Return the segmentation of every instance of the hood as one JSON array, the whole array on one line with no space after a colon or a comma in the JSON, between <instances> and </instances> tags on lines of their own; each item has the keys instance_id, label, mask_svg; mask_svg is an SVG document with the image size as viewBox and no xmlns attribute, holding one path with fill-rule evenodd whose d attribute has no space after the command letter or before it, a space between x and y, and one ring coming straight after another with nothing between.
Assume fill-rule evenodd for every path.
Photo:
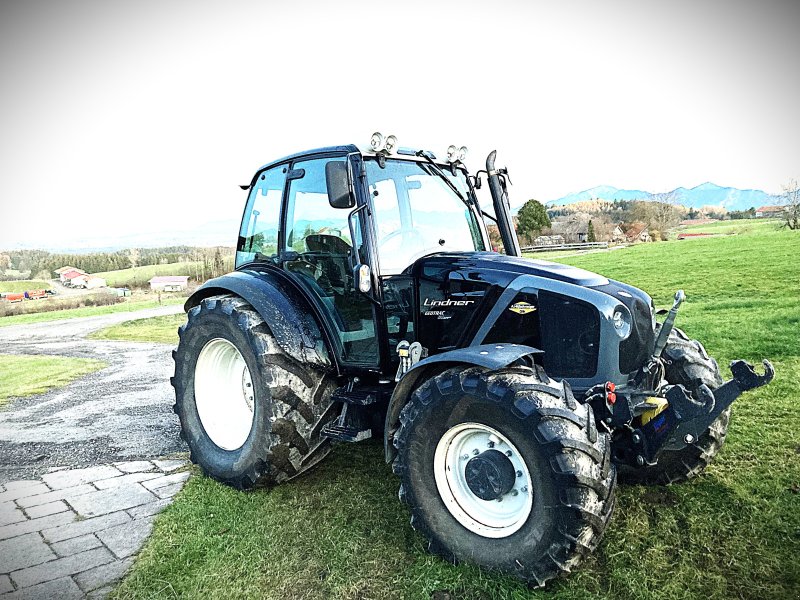
<instances>
[{"instance_id":1,"label":"hood","mask_svg":"<svg viewBox=\"0 0 800 600\"><path fill-rule=\"evenodd\" d=\"M542 260L517 257L491 252L474 252L472 253L439 253L426 256L415 262L409 269L416 275L434 276L438 273L461 271L471 279L485 277L500 285L506 284L519 275L531 275L560 281L585 287L605 286L609 284L609 279L588 271L574 267Z\"/></svg>"}]
</instances>

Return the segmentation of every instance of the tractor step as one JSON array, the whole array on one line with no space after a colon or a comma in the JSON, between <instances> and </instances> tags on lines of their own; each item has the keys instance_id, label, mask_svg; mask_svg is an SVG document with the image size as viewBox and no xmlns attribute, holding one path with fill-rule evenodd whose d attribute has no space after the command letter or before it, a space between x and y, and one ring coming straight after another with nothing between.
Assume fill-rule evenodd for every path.
<instances>
[{"instance_id":1,"label":"tractor step","mask_svg":"<svg viewBox=\"0 0 800 600\"><path fill-rule=\"evenodd\" d=\"M352 385L347 385L336 389L332 395L332 401L361 406L365 406L389 400L391 396L390 391L367 388L352 389Z\"/></svg>"},{"instance_id":2,"label":"tractor step","mask_svg":"<svg viewBox=\"0 0 800 600\"><path fill-rule=\"evenodd\" d=\"M372 437L372 431L371 427L367 425L363 414L364 410L360 405L342 402L342 409L340 415L333 421L325 425L320 432L321 436L335 440L347 442L358 442Z\"/></svg>"},{"instance_id":3,"label":"tractor step","mask_svg":"<svg viewBox=\"0 0 800 600\"><path fill-rule=\"evenodd\" d=\"M327 425L321 430L321 436L335 440L347 442L358 442L372 437L372 429L359 430L345 426L338 426L335 422Z\"/></svg>"}]
</instances>

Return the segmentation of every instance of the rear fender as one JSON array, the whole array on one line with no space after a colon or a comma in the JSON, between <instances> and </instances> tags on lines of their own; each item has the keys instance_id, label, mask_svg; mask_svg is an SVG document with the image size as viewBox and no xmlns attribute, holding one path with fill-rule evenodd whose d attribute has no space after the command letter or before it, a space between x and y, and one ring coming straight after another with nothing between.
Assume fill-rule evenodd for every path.
<instances>
[{"instance_id":1,"label":"rear fender","mask_svg":"<svg viewBox=\"0 0 800 600\"><path fill-rule=\"evenodd\" d=\"M439 373L453 367L461 366L462 368L479 367L489 370L496 370L504 368L524 357L542 353L542 351L529 346L514 344L484 344L444 352L421 360L408 370L396 386L389 401L384 430L385 457L387 462L391 462L397 454L392 440L399 426L399 419L401 411L408 401L413 391L422 383Z\"/></svg>"},{"instance_id":2,"label":"rear fender","mask_svg":"<svg viewBox=\"0 0 800 600\"><path fill-rule=\"evenodd\" d=\"M185 303L184 308L187 312L205 298L220 294L229 293L239 296L248 302L264 320L281 349L293 358L305 364L311 364L329 370L333 363L329 342L318 323L307 300L288 282L269 272L245 271L236 271L208 281L194 292Z\"/></svg>"}]
</instances>

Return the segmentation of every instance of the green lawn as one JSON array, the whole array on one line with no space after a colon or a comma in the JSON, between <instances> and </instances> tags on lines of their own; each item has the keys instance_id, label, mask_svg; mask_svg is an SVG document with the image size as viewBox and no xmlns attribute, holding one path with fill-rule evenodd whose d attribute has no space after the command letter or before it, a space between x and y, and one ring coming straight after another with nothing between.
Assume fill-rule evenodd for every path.
<instances>
[{"instance_id":1,"label":"green lawn","mask_svg":"<svg viewBox=\"0 0 800 600\"><path fill-rule=\"evenodd\" d=\"M180 275L187 275L194 277L198 271L198 267L202 270L202 263L198 262L185 262L181 263L174 263L142 266L126 269L96 273L95 275L104 279L109 286L121 287L146 284L149 280L155 276Z\"/></svg>"},{"instance_id":2,"label":"green lawn","mask_svg":"<svg viewBox=\"0 0 800 600\"><path fill-rule=\"evenodd\" d=\"M43 289L52 289L52 283L44 280L19 280L15 281L0 281L0 292L7 293L21 293L27 291Z\"/></svg>"},{"instance_id":3,"label":"green lawn","mask_svg":"<svg viewBox=\"0 0 800 600\"><path fill-rule=\"evenodd\" d=\"M665 487L621 486L614 518L599 549L568 578L550 583L544 591L532 591L516 580L468 565L452 566L426 553L423 540L408 525L409 511L397 499L398 480L382 459L382 446L376 442L341 446L312 474L273 489L241 493L199 475L192 478L176 500L157 520L155 530L130 575L115 592L117 598L310 598L509 599L536 598L559 599L617 598L627 600L657 598L751 599L800 597L800 292L800 234L763 227L734 236L638 245L624 250L567 258L567 262L633 283L652 293L658 305L668 306L675 289L683 288L689 297L678 318L679 325L704 342L728 375L728 360L772 358L777 369L776 381L737 400L726 446L703 476L687 484Z\"/></svg>"},{"instance_id":4,"label":"green lawn","mask_svg":"<svg viewBox=\"0 0 800 600\"><path fill-rule=\"evenodd\" d=\"M128 321L91 333L89 337L95 339L101 339L165 343L177 345L179 340L177 332L178 327L186 322L185 312L173 315L168 315Z\"/></svg>"},{"instance_id":5,"label":"green lawn","mask_svg":"<svg viewBox=\"0 0 800 600\"><path fill-rule=\"evenodd\" d=\"M86 307L46 312L0 317L0 327L5 326L40 322L81 317L102 315L120 312L124 312L156 307L160 305L158 299L126 299L125 301L117 304L104 306ZM187 299L183 297L162 297L161 305L183 304Z\"/></svg>"},{"instance_id":6,"label":"green lawn","mask_svg":"<svg viewBox=\"0 0 800 600\"><path fill-rule=\"evenodd\" d=\"M55 387L61 387L82 376L104 368L107 364L97 360L55 356L5 355L0 353L0 405L6 403L9 398L29 396L42 393Z\"/></svg>"}]
</instances>

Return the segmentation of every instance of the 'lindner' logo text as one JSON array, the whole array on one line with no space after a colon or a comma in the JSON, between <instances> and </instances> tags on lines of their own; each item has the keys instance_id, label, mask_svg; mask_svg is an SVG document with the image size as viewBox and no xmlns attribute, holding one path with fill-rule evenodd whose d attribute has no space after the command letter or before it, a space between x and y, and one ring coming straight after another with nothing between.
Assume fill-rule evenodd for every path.
<instances>
[{"instance_id":1,"label":"'lindner' logo text","mask_svg":"<svg viewBox=\"0 0 800 600\"><path fill-rule=\"evenodd\" d=\"M446 307L467 306L471 304L474 304L475 300L453 300L449 299L445 300L432 300L425 298L424 302L424 306L432 308L435 307Z\"/></svg>"}]
</instances>

